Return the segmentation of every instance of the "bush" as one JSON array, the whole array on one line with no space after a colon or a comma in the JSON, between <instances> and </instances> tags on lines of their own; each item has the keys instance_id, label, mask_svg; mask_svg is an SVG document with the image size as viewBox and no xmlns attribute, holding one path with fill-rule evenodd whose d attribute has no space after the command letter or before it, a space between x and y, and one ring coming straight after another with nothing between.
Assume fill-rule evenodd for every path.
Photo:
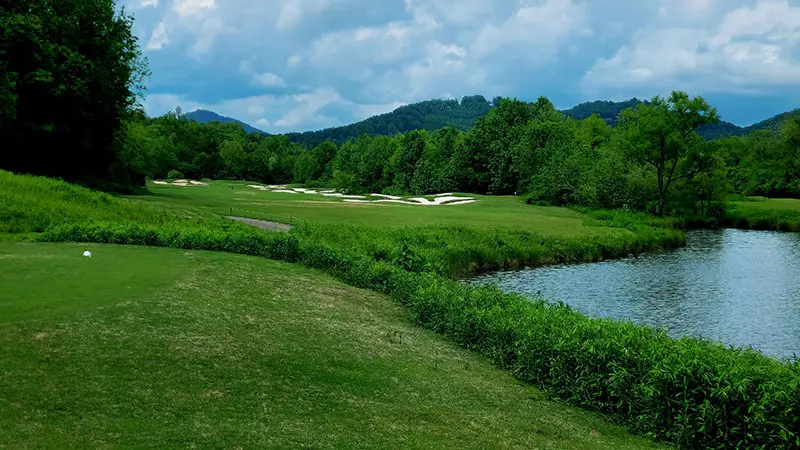
<instances>
[{"instance_id":1,"label":"bush","mask_svg":"<svg viewBox=\"0 0 800 450\"><path fill-rule=\"evenodd\" d=\"M172 169L174 170L169 170L169 171L167 175L167 179L171 180L180 179L184 177L183 173L177 170Z\"/></svg>"}]
</instances>

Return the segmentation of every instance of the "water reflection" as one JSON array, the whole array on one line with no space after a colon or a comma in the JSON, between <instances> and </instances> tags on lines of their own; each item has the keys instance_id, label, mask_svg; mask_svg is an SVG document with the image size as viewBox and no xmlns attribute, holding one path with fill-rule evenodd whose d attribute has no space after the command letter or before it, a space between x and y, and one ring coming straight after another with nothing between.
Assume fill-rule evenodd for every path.
<instances>
[{"instance_id":1,"label":"water reflection","mask_svg":"<svg viewBox=\"0 0 800 450\"><path fill-rule=\"evenodd\" d=\"M800 352L800 235L795 233L726 230L704 231L691 231L687 236L687 247L675 251L591 264L565 265L489 274L478 277L474 281L498 283L503 290L534 296L539 290L546 299L561 300L588 315L628 319L668 329L671 335L703 336L735 346L752 346L768 355L781 358Z\"/></svg>"}]
</instances>

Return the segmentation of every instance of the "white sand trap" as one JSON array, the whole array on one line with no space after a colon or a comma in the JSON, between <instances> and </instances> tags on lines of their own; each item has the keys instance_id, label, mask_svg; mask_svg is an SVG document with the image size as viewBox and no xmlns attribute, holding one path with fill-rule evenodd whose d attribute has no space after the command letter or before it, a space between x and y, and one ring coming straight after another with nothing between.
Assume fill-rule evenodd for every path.
<instances>
[{"instance_id":1,"label":"white sand trap","mask_svg":"<svg viewBox=\"0 0 800 450\"><path fill-rule=\"evenodd\" d=\"M355 203L372 203L372 202L367 200L351 199L345 199L344 202Z\"/></svg>"},{"instance_id":2,"label":"white sand trap","mask_svg":"<svg viewBox=\"0 0 800 450\"><path fill-rule=\"evenodd\" d=\"M285 193L297 194L299 192L292 191L294 190L282 189L274 189L270 192Z\"/></svg>"},{"instance_id":3,"label":"white sand trap","mask_svg":"<svg viewBox=\"0 0 800 450\"><path fill-rule=\"evenodd\" d=\"M446 203L442 204L443 206L460 205L468 204L477 202L477 200L473 199L469 199L471 200L466 200L454 202Z\"/></svg>"},{"instance_id":4,"label":"white sand trap","mask_svg":"<svg viewBox=\"0 0 800 450\"><path fill-rule=\"evenodd\" d=\"M288 189L286 185L268 185L267 187L271 189Z\"/></svg>"},{"instance_id":5,"label":"white sand trap","mask_svg":"<svg viewBox=\"0 0 800 450\"><path fill-rule=\"evenodd\" d=\"M269 188L265 186L257 185L247 185L247 187L258 189L264 191L269 190Z\"/></svg>"},{"instance_id":6,"label":"white sand trap","mask_svg":"<svg viewBox=\"0 0 800 450\"><path fill-rule=\"evenodd\" d=\"M455 194L451 193L441 193L443 194L438 194L433 197L451 196Z\"/></svg>"},{"instance_id":7,"label":"white sand trap","mask_svg":"<svg viewBox=\"0 0 800 450\"><path fill-rule=\"evenodd\" d=\"M371 196L394 200L398 200L402 199L402 197L389 195L372 193L374 194L370 194Z\"/></svg>"},{"instance_id":8,"label":"white sand trap","mask_svg":"<svg viewBox=\"0 0 800 450\"><path fill-rule=\"evenodd\" d=\"M335 197L349 199L364 199L367 197L360 195L347 195L339 193L326 193L321 195L328 197Z\"/></svg>"},{"instance_id":9,"label":"white sand trap","mask_svg":"<svg viewBox=\"0 0 800 450\"><path fill-rule=\"evenodd\" d=\"M167 185L170 183L163 181L153 181L153 184L162 185Z\"/></svg>"},{"instance_id":10,"label":"white sand trap","mask_svg":"<svg viewBox=\"0 0 800 450\"><path fill-rule=\"evenodd\" d=\"M307 189L303 188L293 188L293 190L300 193L309 194L315 194L318 193L314 190Z\"/></svg>"},{"instance_id":11,"label":"white sand trap","mask_svg":"<svg viewBox=\"0 0 800 450\"><path fill-rule=\"evenodd\" d=\"M331 193L335 193L335 190L323 190L325 191L321 191L318 193L324 194Z\"/></svg>"},{"instance_id":12,"label":"white sand trap","mask_svg":"<svg viewBox=\"0 0 800 450\"><path fill-rule=\"evenodd\" d=\"M198 181L190 181L191 184L195 186L208 186L208 183L206 183Z\"/></svg>"},{"instance_id":13,"label":"white sand trap","mask_svg":"<svg viewBox=\"0 0 800 450\"><path fill-rule=\"evenodd\" d=\"M173 184L177 184L188 183L188 181L184 179L176 179L178 180L174 180Z\"/></svg>"}]
</instances>

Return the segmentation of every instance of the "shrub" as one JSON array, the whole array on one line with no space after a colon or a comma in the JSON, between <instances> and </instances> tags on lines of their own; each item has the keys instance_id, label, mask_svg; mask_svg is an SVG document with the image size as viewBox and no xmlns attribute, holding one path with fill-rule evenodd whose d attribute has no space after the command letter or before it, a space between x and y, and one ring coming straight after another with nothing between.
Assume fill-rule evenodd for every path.
<instances>
[{"instance_id":1,"label":"shrub","mask_svg":"<svg viewBox=\"0 0 800 450\"><path fill-rule=\"evenodd\" d=\"M184 176L182 172L172 169L174 170L169 170L168 174L167 175L167 179L172 180L183 178Z\"/></svg>"}]
</instances>

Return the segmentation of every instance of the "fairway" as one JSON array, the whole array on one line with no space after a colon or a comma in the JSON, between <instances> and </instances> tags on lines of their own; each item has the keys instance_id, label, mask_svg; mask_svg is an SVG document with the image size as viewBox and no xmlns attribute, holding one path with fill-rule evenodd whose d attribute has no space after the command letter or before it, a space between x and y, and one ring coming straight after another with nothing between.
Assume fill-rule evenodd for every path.
<instances>
[{"instance_id":1,"label":"fairway","mask_svg":"<svg viewBox=\"0 0 800 450\"><path fill-rule=\"evenodd\" d=\"M755 212L759 211L770 212L783 212L800 213L800 199L776 198L752 197L750 201L742 201L730 202L736 207L744 211L748 211Z\"/></svg>"},{"instance_id":2,"label":"fairway","mask_svg":"<svg viewBox=\"0 0 800 450\"><path fill-rule=\"evenodd\" d=\"M387 227L442 225L529 231L556 236L588 236L606 234L620 231L607 228L585 226L583 214L564 208L527 205L518 197L463 195L478 199L476 203L461 205L423 206L392 204L369 204L347 203L335 198L327 198L316 195L265 192L250 188L243 182L214 181L208 186L183 187L148 183L148 188L152 195L128 197L161 206L177 208L191 207L217 214L233 215L286 223L298 220L304 220L315 223L348 224Z\"/></svg>"},{"instance_id":3,"label":"fairway","mask_svg":"<svg viewBox=\"0 0 800 450\"><path fill-rule=\"evenodd\" d=\"M384 296L346 286L318 272L293 265L237 255L180 250L100 245L1 243L0 252L0 448L95 448L99 447L242 448L653 448L657 445L631 435L594 414L550 400L535 388L524 386L477 355L447 343L437 335L412 325L403 309ZM87 247L94 253L92 259L79 256Z\"/></svg>"}]
</instances>

